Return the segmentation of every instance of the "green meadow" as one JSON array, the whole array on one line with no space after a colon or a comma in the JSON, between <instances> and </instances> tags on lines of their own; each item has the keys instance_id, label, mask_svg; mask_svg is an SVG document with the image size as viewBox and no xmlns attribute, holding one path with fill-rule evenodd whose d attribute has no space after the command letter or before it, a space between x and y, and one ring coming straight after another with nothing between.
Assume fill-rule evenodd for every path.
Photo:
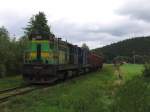
<instances>
[{"instance_id":1,"label":"green meadow","mask_svg":"<svg viewBox=\"0 0 150 112\"><path fill-rule=\"evenodd\" d=\"M39 90L34 91L27 94L10 99L10 101L4 104L0 104L0 112L149 112L150 110L150 80L143 77L142 74L143 69L143 65L138 65L126 64L121 67L121 69L123 76L123 80L118 79L118 78L115 74L115 68L111 65L104 65L103 69L96 72L90 73L64 82L50 87L45 89Z\"/></svg>"}]
</instances>

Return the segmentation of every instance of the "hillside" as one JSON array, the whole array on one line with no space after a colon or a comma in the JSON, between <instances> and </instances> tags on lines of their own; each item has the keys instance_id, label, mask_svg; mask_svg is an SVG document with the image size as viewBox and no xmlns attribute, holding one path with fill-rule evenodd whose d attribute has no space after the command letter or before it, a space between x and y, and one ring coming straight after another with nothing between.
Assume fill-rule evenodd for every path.
<instances>
[{"instance_id":1,"label":"hillside","mask_svg":"<svg viewBox=\"0 0 150 112\"><path fill-rule=\"evenodd\" d=\"M137 62L141 63L150 56L150 36L146 36L148 37L139 37L125 40L105 46L101 48L94 49L95 52L99 54L102 53L105 57L105 58L108 62L112 61L113 58L119 56L120 56L127 59L130 62L134 61L133 60L133 56L135 57L137 58L135 58Z\"/></svg>"}]
</instances>

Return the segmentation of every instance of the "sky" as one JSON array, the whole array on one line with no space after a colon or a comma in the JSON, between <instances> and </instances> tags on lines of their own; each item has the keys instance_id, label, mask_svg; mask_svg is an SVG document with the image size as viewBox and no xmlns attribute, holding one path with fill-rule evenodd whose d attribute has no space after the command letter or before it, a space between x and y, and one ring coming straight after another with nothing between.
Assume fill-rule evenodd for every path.
<instances>
[{"instance_id":1,"label":"sky","mask_svg":"<svg viewBox=\"0 0 150 112\"><path fill-rule=\"evenodd\" d=\"M150 35L150 0L0 0L0 27L5 26L8 30L11 36L15 35L18 38L24 34L23 28L27 26L30 18L34 15L41 11L45 13L52 32L58 37L62 37L62 40L66 40L71 43L81 46L85 42L91 49L104 46L116 42L129 38L141 36L145 36Z\"/></svg>"}]
</instances>

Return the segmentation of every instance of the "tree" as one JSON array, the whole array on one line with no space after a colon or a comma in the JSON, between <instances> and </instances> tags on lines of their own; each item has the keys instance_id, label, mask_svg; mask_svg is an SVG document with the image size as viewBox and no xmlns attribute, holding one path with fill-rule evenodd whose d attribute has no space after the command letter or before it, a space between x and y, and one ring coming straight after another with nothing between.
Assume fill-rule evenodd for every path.
<instances>
[{"instance_id":1,"label":"tree","mask_svg":"<svg viewBox=\"0 0 150 112\"><path fill-rule=\"evenodd\" d=\"M116 56L124 56L129 58L128 62L132 63L136 62L137 63L145 63L143 62L147 61L148 57L150 57L150 51L149 47L150 43L150 36L146 36L148 37L141 37L135 38L124 40L119 42L104 46L105 47L99 48L93 50L96 51L97 55L100 51L101 52L103 53L105 58L106 58L107 62L111 62Z\"/></svg>"},{"instance_id":2,"label":"tree","mask_svg":"<svg viewBox=\"0 0 150 112\"><path fill-rule=\"evenodd\" d=\"M143 75L146 77L150 77L150 61L148 61L148 62L144 64L144 68Z\"/></svg>"},{"instance_id":3,"label":"tree","mask_svg":"<svg viewBox=\"0 0 150 112\"><path fill-rule=\"evenodd\" d=\"M40 12L34 16L31 17L29 23L25 29L25 33L29 38L30 39L31 39L36 36L41 36L43 40L44 39L48 39L52 34L50 31L50 28L47 24L47 20L45 14L42 12Z\"/></svg>"},{"instance_id":4,"label":"tree","mask_svg":"<svg viewBox=\"0 0 150 112\"><path fill-rule=\"evenodd\" d=\"M9 40L10 40L8 31L7 30L3 25L0 29L0 77L2 77L6 75L6 66L7 60L9 56L9 51L8 53L9 49Z\"/></svg>"},{"instance_id":5,"label":"tree","mask_svg":"<svg viewBox=\"0 0 150 112\"><path fill-rule=\"evenodd\" d=\"M82 46L83 49L89 50L89 47L85 44L87 43L83 43Z\"/></svg>"},{"instance_id":6,"label":"tree","mask_svg":"<svg viewBox=\"0 0 150 112\"><path fill-rule=\"evenodd\" d=\"M3 25L0 29L0 38L6 38L4 39L9 40L9 34L7 30Z\"/></svg>"},{"instance_id":7,"label":"tree","mask_svg":"<svg viewBox=\"0 0 150 112\"><path fill-rule=\"evenodd\" d=\"M28 38L24 36L22 37L18 40L15 39L15 37L10 39L9 33L5 27L0 27L0 77L8 76L13 75L20 74L21 72L21 67L23 63L23 54L26 47L27 46Z\"/></svg>"},{"instance_id":8,"label":"tree","mask_svg":"<svg viewBox=\"0 0 150 112\"><path fill-rule=\"evenodd\" d=\"M27 49L29 42L28 38L26 36L22 36L19 40L18 42L18 46L21 48L18 49L19 53L18 56L21 63L22 65L23 63L23 58Z\"/></svg>"}]
</instances>

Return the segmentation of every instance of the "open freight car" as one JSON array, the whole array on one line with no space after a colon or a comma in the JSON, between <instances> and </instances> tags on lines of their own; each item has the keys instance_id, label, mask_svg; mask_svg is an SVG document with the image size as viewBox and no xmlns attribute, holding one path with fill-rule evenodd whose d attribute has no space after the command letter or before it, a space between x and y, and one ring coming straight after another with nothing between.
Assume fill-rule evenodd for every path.
<instances>
[{"instance_id":1,"label":"open freight car","mask_svg":"<svg viewBox=\"0 0 150 112\"><path fill-rule=\"evenodd\" d=\"M66 78L82 74L90 71L95 70L99 68L102 68L103 63L103 59L101 56L97 56L97 55L87 50L71 44L66 41L63 41L59 38L51 37L48 39L42 39L41 37L37 36L35 37L30 39L30 40L27 51L26 51L24 59L23 74L23 76L24 80L30 83L50 83L55 81L59 79L66 79Z\"/></svg>"}]
</instances>

